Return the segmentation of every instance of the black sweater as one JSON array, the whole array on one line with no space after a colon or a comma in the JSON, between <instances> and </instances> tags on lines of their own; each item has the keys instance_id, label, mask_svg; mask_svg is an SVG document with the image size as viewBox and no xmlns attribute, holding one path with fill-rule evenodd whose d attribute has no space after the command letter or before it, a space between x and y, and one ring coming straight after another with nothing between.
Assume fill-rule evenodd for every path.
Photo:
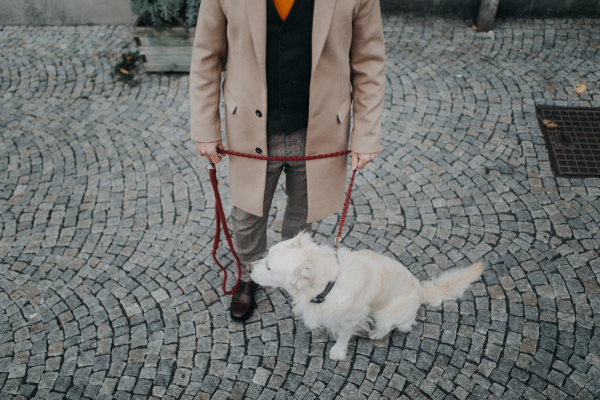
<instances>
[{"instance_id":1,"label":"black sweater","mask_svg":"<svg viewBox=\"0 0 600 400\"><path fill-rule=\"evenodd\" d=\"M268 105L267 110L267 132L279 135L282 131L287 135L308 125L309 97L309 90L311 74L311 44L314 0L295 0L285 21L282 21L272 0L267 0L267 33L266 56L267 94Z\"/></svg>"}]
</instances>

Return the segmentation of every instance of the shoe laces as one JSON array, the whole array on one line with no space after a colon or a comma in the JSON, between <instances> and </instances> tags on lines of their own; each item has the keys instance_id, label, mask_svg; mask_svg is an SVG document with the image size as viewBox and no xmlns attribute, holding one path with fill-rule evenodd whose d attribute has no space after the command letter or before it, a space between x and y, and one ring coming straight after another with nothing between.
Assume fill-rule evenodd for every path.
<instances>
[{"instance_id":1,"label":"shoe laces","mask_svg":"<svg viewBox=\"0 0 600 400\"><path fill-rule=\"evenodd\" d=\"M243 292L245 294L250 294L250 282L240 282L239 290Z\"/></svg>"}]
</instances>

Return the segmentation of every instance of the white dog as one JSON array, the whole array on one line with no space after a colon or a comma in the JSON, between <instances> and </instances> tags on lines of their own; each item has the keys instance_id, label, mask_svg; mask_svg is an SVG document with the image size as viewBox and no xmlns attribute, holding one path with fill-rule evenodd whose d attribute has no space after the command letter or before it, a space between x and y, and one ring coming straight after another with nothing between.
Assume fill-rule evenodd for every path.
<instances>
[{"instance_id":1,"label":"white dog","mask_svg":"<svg viewBox=\"0 0 600 400\"><path fill-rule=\"evenodd\" d=\"M353 251L341 247L337 256L330 246L315 244L309 233L302 233L294 238L279 243L273 246L266 257L248 266L253 280L259 285L286 289L294 300L294 312L302 317L307 327L311 329L324 327L338 340L329 353L331 360L345 360L348 343L353 333L369 330L369 325L374 324L369 336L373 339L380 339L396 327L403 332L410 331L420 305L426 303L439 306L443 300L458 299L471 283L479 279L485 267L481 262L466 268L446 271L433 281L419 282L408 269L399 262L369 250Z\"/></svg>"}]
</instances>

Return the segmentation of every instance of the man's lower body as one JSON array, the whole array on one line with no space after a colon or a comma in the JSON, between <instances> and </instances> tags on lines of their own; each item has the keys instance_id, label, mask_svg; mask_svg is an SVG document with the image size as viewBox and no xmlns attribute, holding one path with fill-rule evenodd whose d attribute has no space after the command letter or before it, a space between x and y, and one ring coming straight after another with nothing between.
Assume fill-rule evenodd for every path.
<instances>
[{"instance_id":1,"label":"man's lower body","mask_svg":"<svg viewBox=\"0 0 600 400\"><path fill-rule=\"evenodd\" d=\"M259 217L244 211L234 206L231 214L234 246L243 267L242 281L238 290L232 297L231 308L231 315L234 320L243 321L250 317L255 306L254 299L255 284L251 279L245 265L260 259L267 251L267 225L272 201L282 170L286 175L285 191L288 197L281 232L282 240L290 239L303 230L312 233L312 224L307 224L308 203L307 190L306 165L304 161L292 161L286 162L268 161L264 197L263 216ZM296 157L305 155L307 128L303 128L288 135L267 133L267 147L269 156L282 157Z\"/></svg>"}]
</instances>

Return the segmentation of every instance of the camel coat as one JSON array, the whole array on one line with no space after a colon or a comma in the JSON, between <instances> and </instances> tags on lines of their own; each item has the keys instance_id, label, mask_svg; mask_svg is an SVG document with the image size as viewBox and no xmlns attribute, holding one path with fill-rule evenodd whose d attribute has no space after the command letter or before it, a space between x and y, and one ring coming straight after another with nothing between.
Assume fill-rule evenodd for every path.
<instances>
[{"instance_id":1,"label":"camel coat","mask_svg":"<svg viewBox=\"0 0 600 400\"><path fill-rule=\"evenodd\" d=\"M306 155L324 154L349 149L359 153L380 152L381 114L383 108L385 87L385 48L379 0L315 0L311 48L312 58ZM191 136L194 141L209 142L221 140L221 120L219 111L221 72L222 65L227 59L227 69L222 88L225 106L225 132L227 149L239 152L267 155L266 121L267 101L266 70L266 0L201 0L194 41L190 75ZM308 201L308 223L330 216L342 207L346 188L347 156L307 161ZM239 157L227 157L229 164L229 182L232 201L235 206L254 215L262 216L267 162ZM353 119L352 134L349 115L351 106Z\"/></svg>"}]
</instances>

